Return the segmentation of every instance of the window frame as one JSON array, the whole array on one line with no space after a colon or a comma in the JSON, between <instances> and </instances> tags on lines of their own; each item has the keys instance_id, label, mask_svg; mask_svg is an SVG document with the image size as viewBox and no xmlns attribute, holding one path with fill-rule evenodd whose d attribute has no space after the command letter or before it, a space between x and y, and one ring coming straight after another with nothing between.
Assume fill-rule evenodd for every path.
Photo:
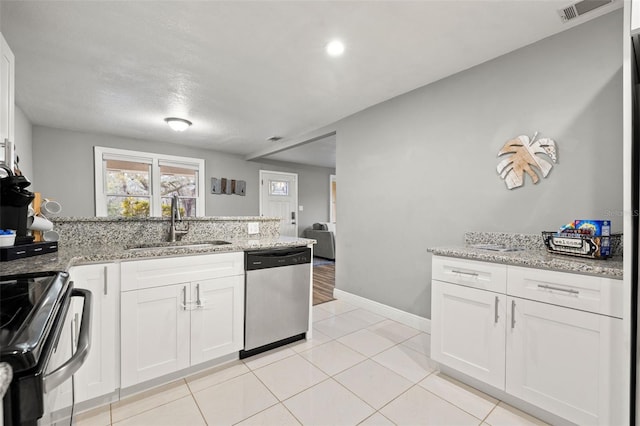
<instances>
[{"instance_id":1,"label":"window frame","mask_svg":"<svg viewBox=\"0 0 640 426\"><path fill-rule=\"evenodd\" d=\"M95 146L94 153L95 213L97 217L108 217L106 185L106 176L104 164L104 155L117 157L125 161L138 162L151 159L150 182L150 217L162 217L162 207L160 162L177 164L175 166L186 165L193 166L193 169L198 171L198 194L196 198L196 217L203 217L205 213L205 196L206 192L205 181L205 163L204 159L145 152Z\"/></svg>"}]
</instances>

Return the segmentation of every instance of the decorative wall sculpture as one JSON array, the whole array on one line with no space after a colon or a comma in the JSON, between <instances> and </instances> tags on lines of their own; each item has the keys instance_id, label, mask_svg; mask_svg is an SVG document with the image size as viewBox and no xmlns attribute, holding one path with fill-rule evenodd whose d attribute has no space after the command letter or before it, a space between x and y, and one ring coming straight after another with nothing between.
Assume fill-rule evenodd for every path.
<instances>
[{"instance_id":1,"label":"decorative wall sculpture","mask_svg":"<svg viewBox=\"0 0 640 426\"><path fill-rule=\"evenodd\" d=\"M528 174L535 185L539 180L538 173L541 173L543 178L547 177L553 166L552 162L557 164L556 144L554 140L547 138L537 139L538 133L537 131L531 140L525 135L521 135L508 141L498 153L498 157L508 154L512 154L500 162L497 167L497 172L504 181L508 189L513 189L524 185L524 173Z\"/></svg>"}]
</instances>

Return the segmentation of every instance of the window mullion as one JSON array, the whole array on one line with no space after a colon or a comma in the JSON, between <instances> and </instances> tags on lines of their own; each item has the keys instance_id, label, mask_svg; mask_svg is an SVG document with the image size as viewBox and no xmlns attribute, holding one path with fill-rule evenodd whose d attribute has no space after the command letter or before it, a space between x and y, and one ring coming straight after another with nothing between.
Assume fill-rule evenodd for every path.
<instances>
[{"instance_id":1,"label":"window mullion","mask_svg":"<svg viewBox=\"0 0 640 426\"><path fill-rule=\"evenodd\" d=\"M158 158L154 158L152 163L151 184L151 216L156 217L162 217L161 198L161 190L160 167Z\"/></svg>"}]
</instances>

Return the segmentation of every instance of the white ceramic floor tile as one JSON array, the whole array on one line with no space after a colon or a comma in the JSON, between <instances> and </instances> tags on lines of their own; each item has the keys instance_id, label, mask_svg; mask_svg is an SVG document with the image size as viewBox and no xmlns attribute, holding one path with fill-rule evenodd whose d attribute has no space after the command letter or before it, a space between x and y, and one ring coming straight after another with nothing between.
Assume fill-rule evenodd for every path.
<instances>
[{"instance_id":1,"label":"white ceramic floor tile","mask_svg":"<svg viewBox=\"0 0 640 426\"><path fill-rule=\"evenodd\" d=\"M361 319L352 317L346 317L342 315L337 315L321 321L314 323L314 329L318 330L322 333L334 339L338 338L369 326L370 324Z\"/></svg>"},{"instance_id":2,"label":"white ceramic floor tile","mask_svg":"<svg viewBox=\"0 0 640 426\"><path fill-rule=\"evenodd\" d=\"M440 397L478 418L483 419L488 415L499 401L475 389L446 376L440 374L434 373L419 383L419 385Z\"/></svg>"},{"instance_id":3,"label":"white ceramic floor tile","mask_svg":"<svg viewBox=\"0 0 640 426\"><path fill-rule=\"evenodd\" d=\"M254 370L277 361L296 354L297 353L287 346L284 346L244 359L243 361L250 369Z\"/></svg>"},{"instance_id":4,"label":"white ceramic floor tile","mask_svg":"<svg viewBox=\"0 0 640 426\"><path fill-rule=\"evenodd\" d=\"M350 334L340 337L337 341L369 357L373 356L397 344L391 340L374 333L367 329L362 329Z\"/></svg>"},{"instance_id":5,"label":"white ceramic floor tile","mask_svg":"<svg viewBox=\"0 0 640 426\"><path fill-rule=\"evenodd\" d=\"M132 417L113 424L119 426L152 426L165 425L169 426L182 425L206 425L198 407L191 395L160 406Z\"/></svg>"},{"instance_id":6,"label":"white ceramic floor tile","mask_svg":"<svg viewBox=\"0 0 640 426\"><path fill-rule=\"evenodd\" d=\"M312 334L312 338L294 342L287 346L298 353L303 352L312 348L323 344L333 340L332 338L313 328Z\"/></svg>"},{"instance_id":7,"label":"white ceramic floor tile","mask_svg":"<svg viewBox=\"0 0 640 426\"><path fill-rule=\"evenodd\" d=\"M340 315L344 317L353 318L362 320L371 325L384 321L386 318L382 316L364 309L359 308Z\"/></svg>"},{"instance_id":8,"label":"white ceramic floor tile","mask_svg":"<svg viewBox=\"0 0 640 426\"><path fill-rule=\"evenodd\" d=\"M357 307L348 303L344 302L340 300L335 300L329 302L323 303L315 306L320 308L329 312L334 315L338 315L349 311L357 309Z\"/></svg>"},{"instance_id":9,"label":"white ceramic floor tile","mask_svg":"<svg viewBox=\"0 0 640 426\"><path fill-rule=\"evenodd\" d=\"M430 342L430 334L425 333L421 333L417 335L401 343L401 344L417 351L429 357L430 357L430 351L431 347Z\"/></svg>"},{"instance_id":10,"label":"white ceramic floor tile","mask_svg":"<svg viewBox=\"0 0 640 426\"><path fill-rule=\"evenodd\" d=\"M315 322L323 320L328 318L334 315L335 314L333 314L327 310L320 307L322 305L316 305L312 307L312 314L313 322Z\"/></svg>"},{"instance_id":11,"label":"white ceramic floor tile","mask_svg":"<svg viewBox=\"0 0 640 426\"><path fill-rule=\"evenodd\" d=\"M388 319L373 325L368 328L371 331L397 343L402 342L420 333L420 331L411 327L405 325Z\"/></svg>"},{"instance_id":12,"label":"white ceramic floor tile","mask_svg":"<svg viewBox=\"0 0 640 426\"><path fill-rule=\"evenodd\" d=\"M378 412L372 415L359 424L361 426L392 426L396 425L391 421Z\"/></svg>"},{"instance_id":13,"label":"white ceramic floor tile","mask_svg":"<svg viewBox=\"0 0 640 426\"><path fill-rule=\"evenodd\" d=\"M308 351L299 354L329 375L334 375L363 361L366 359L363 355L336 341L332 341L316 347Z\"/></svg>"},{"instance_id":14,"label":"white ceramic floor tile","mask_svg":"<svg viewBox=\"0 0 640 426\"><path fill-rule=\"evenodd\" d=\"M367 360L335 376L334 379L342 384L347 388L374 408L378 409L397 397L411 387L413 383L390 370L371 360Z\"/></svg>"},{"instance_id":15,"label":"white ceramic floor tile","mask_svg":"<svg viewBox=\"0 0 640 426\"><path fill-rule=\"evenodd\" d=\"M537 426L546 425L548 424L503 402L500 402L489 415L485 420L486 423L492 426Z\"/></svg>"},{"instance_id":16,"label":"white ceramic floor tile","mask_svg":"<svg viewBox=\"0 0 640 426\"><path fill-rule=\"evenodd\" d=\"M111 423L110 405L108 404L100 407L74 415L74 424L77 426L109 426Z\"/></svg>"},{"instance_id":17,"label":"white ceramic floor tile","mask_svg":"<svg viewBox=\"0 0 640 426\"><path fill-rule=\"evenodd\" d=\"M157 407L190 395L190 392L184 380L179 380L142 393L129 397L117 402L111 404L111 417L113 423L117 422Z\"/></svg>"},{"instance_id":18,"label":"white ceramic floor tile","mask_svg":"<svg viewBox=\"0 0 640 426\"><path fill-rule=\"evenodd\" d=\"M254 370L255 375L268 387L271 392L282 401L326 379L327 375L308 361L300 356L296 355L276 362L256 370Z\"/></svg>"},{"instance_id":19,"label":"white ceramic floor tile","mask_svg":"<svg viewBox=\"0 0 640 426\"><path fill-rule=\"evenodd\" d=\"M261 411L274 405L278 402L271 392L257 379L253 373L248 373L195 393L194 397L204 416L208 425L222 425L233 424L246 419Z\"/></svg>"},{"instance_id":20,"label":"white ceramic floor tile","mask_svg":"<svg viewBox=\"0 0 640 426\"><path fill-rule=\"evenodd\" d=\"M249 368L241 361L234 361L234 362L210 369L204 371L186 378L187 383L190 389L193 393L249 372Z\"/></svg>"},{"instance_id":21,"label":"white ceramic floor tile","mask_svg":"<svg viewBox=\"0 0 640 426\"><path fill-rule=\"evenodd\" d=\"M300 424L290 412L280 403L261 412L236 425L249 426L298 426Z\"/></svg>"},{"instance_id":22,"label":"white ceramic floor tile","mask_svg":"<svg viewBox=\"0 0 640 426\"><path fill-rule=\"evenodd\" d=\"M433 394L418 386L414 386L399 397L380 410L379 412L396 424L401 425L432 425L443 426L454 425L458 426L469 425L478 426L482 420L476 418Z\"/></svg>"},{"instance_id":23,"label":"white ceramic floor tile","mask_svg":"<svg viewBox=\"0 0 640 426\"><path fill-rule=\"evenodd\" d=\"M409 348L399 345L397 345L373 357L372 359L395 372L406 378L414 383L418 382L435 370L435 363L425 356Z\"/></svg>"},{"instance_id":24,"label":"white ceramic floor tile","mask_svg":"<svg viewBox=\"0 0 640 426\"><path fill-rule=\"evenodd\" d=\"M356 425L374 412L372 408L332 379L329 379L287 400L283 403L295 416L304 425Z\"/></svg>"}]
</instances>

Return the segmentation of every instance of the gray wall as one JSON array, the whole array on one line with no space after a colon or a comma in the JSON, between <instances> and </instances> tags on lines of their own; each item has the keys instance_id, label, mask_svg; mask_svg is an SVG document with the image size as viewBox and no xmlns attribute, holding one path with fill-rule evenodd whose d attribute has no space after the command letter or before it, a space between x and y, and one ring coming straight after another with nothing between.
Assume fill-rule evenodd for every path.
<instances>
[{"instance_id":1,"label":"gray wall","mask_svg":"<svg viewBox=\"0 0 640 426\"><path fill-rule=\"evenodd\" d=\"M123 138L111 135L88 133L37 126L33 126L33 161L35 168L35 179L37 183L32 190L42 192L44 197L56 199L63 205L64 216L95 216L93 147L98 146L201 158L205 160L205 182L207 189L205 212L206 216L235 216L258 215L259 209L259 197L258 178L260 169L294 172L299 173L299 201L305 208L300 217L301 224L321 221L315 217L328 217L328 206L329 200L328 189L318 193L312 193L316 188L321 186L320 181L328 187L329 174L334 170L281 163L266 164L245 161L242 157L213 151L160 142ZM247 184L246 196L226 195L213 195L208 193L211 177L245 180ZM317 210L318 205L324 205L324 210Z\"/></svg>"},{"instance_id":2,"label":"gray wall","mask_svg":"<svg viewBox=\"0 0 640 426\"><path fill-rule=\"evenodd\" d=\"M340 182L337 204L340 232L337 242L336 284L339 289L430 319L430 295L431 257L425 249L432 246L462 245L464 231L495 231L537 233L543 230L554 230L573 219L586 218L605 218L606 212L622 210L622 12L618 11L365 110L338 123L337 140L337 166ZM535 131L557 140L560 160L547 178L534 185L527 176L524 187L509 191L496 173L497 153L506 141L521 134L532 136ZM622 232L622 220L613 216L613 229Z\"/></svg>"},{"instance_id":3,"label":"gray wall","mask_svg":"<svg viewBox=\"0 0 640 426\"><path fill-rule=\"evenodd\" d=\"M15 109L15 145L16 153L19 158L19 167L25 177L26 177L30 180L32 184L28 189L34 188L35 182L34 183L32 144L32 125L28 118L20 108L16 104Z\"/></svg>"}]
</instances>

